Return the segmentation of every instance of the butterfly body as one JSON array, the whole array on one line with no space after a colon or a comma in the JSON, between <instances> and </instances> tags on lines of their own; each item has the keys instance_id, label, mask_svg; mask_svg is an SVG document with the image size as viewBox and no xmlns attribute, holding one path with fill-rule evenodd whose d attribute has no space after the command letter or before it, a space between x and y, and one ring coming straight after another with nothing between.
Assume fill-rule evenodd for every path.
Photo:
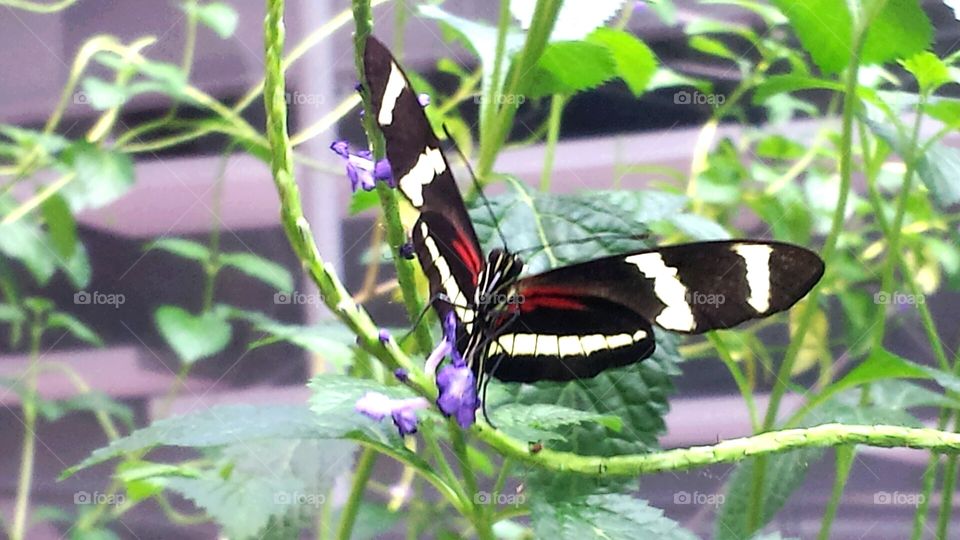
<instances>
[{"instance_id":1,"label":"butterfly body","mask_svg":"<svg viewBox=\"0 0 960 540\"><path fill-rule=\"evenodd\" d=\"M819 256L804 248L780 242L753 240L728 240L676 245L603 257L525 277L523 259L505 249L494 249L485 257L441 147L403 70L379 41L368 37L364 54L365 78L377 121L385 136L387 155L400 191L419 214L412 230L413 247L429 282L434 307L442 319L453 313L458 321L456 345L477 376L480 385L487 374L507 382L562 381L594 376L608 368L630 365L653 355L656 345L653 327L691 335L729 327L786 310L802 298L818 281L825 270Z\"/></svg>"}]
</instances>

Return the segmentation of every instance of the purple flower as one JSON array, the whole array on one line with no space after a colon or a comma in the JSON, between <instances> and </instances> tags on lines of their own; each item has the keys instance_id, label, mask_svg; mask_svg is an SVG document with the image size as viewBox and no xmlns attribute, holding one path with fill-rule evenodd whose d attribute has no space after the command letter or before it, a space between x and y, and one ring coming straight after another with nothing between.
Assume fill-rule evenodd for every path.
<instances>
[{"instance_id":1,"label":"purple flower","mask_svg":"<svg viewBox=\"0 0 960 540\"><path fill-rule=\"evenodd\" d=\"M393 399L379 392L369 391L356 402L355 407L358 412L376 421L380 421L388 415L391 416L401 436L416 433L418 420L416 411L425 409L429 407L429 403L425 398L419 397L404 399Z\"/></svg>"},{"instance_id":2,"label":"purple flower","mask_svg":"<svg viewBox=\"0 0 960 540\"><path fill-rule=\"evenodd\" d=\"M444 337L428 358L425 368L428 372L436 372L437 367L448 354L451 358L451 363L441 369L436 378L439 394L436 405L445 416L454 416L461 427L465 429L475 423L476 411L480 404L477 393L475 376L459 352L456 346L457 330L457 320L454 312L449 312L443 319L443 331Z\"/></svg>"},{"instance_id":3,"label":"purple flower","mask_svg":"<svg viewBox=\"0 0 960 540\"><path fill-rule=\"evenodd\" d=\"M467 429L476 422L476 411L480 405L476 389L475 377L472 371L466 364L459 365L455 362L442 368L437 376L437 384L439 391L439 396L437 400L437 406L445 416L454 416L461 427Z\"/></svg>"},{"instance_id":4,"label":"purple flower","mask_svg":"<svg viewBox=\"0 0 960 540\"><path fill-rule=\"evenodd\" d=\"M409 381L409 374L407 370L403 368L397 368L394 372L395 377L400 383L405 383Z\"/></svg>"},{"instance_id":5,"label":"purple flower","mask_svg":"<svg viewBox=\"0 0 960 540\"><path fill-rule=\"evenodd\" d=\"M331 144L330 149L344 159L347 175L351 182L351 187L354 192L359 188L369 191L374 190L377 180L385 181L393 188L395 184L389 162L384 158L375 163L369 150L363 150L351 152L348 141L338 140Z\"/></svg>"},{"instance_id":6,"label":"purple flower","mask_svg":"<svg viewBox=\"0 0 960 540\"><path fill-rule=\"evenodd\" d=\"M418 94L418 101L422 108L423 107L427 107L430 103L430 97L429 95L425 93L420 93L422 94Z\"/></svg>"},{"instance_id":7,"label":"purple flower","mask_svg":"<svg viewBox=\"0 0 960 540\"><path fill-rule=\"evenodd\" d=\"M388 344L391 339L391 335L389 331L385 329L380 329L378 336L379 341L383 344Z\"/></svg>"}]
</instances>

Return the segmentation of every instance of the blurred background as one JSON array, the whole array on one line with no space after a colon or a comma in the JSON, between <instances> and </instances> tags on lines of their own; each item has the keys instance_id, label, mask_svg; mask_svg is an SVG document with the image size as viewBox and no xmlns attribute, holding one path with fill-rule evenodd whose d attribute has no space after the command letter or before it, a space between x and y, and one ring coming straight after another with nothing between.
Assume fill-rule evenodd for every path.
<instances>
[{"instance_id":1,"label":"blurred background","mask_svg":"<svg viewBox=\"0 0 960 540\"><path fill-rule=\"evenodd\" d=\"M256 310L281 321L310 324L328 317L290 250L279 222L279 204L267 165L246 153L223 157L228 139L213 135L177 147L136 153L134 187L114 204L78 215L79 234L92 266L92 282L80 293L59 273L42 293L91 326L105 340L105 348L91 348L70 335L50 336L42 345L43 358L70 364L90 385L131 407L136 425L146 425L162 414L180 414L224 403L303 403L308 397L305 380L324 360L286 343L249 351L246 345L262 336L253 330L237 328L226 350L196 366L172 404L163 398L177 378L179 363L154 326L153 311L159 304L175 304L194 311L200 308L204 276L197 266L163 251L143 248L158 237L183 237L205 243L214 229L219 229L222 250L255 253L287 267L295 277L295 293L285 296L238 273L227 272L217 281L217 301ZM649 92L638 101L619 80L574 97L564 112L552 186L557 192L616 187L638 190L663 179L662 166L687 171L701 125L709 118L712 103L691 98L690 90L667 88ZM149 50L150 58L178 63L184 47L184 13L174 2L82 0L60 13L43 16L0 6L0 122L40 129L55 106L81 46L90 36L106 32L126 42L148 34L158 38ZM364 142L356 110L333 131L309 141L299 149L323 166L300 168L298 180L323 258L334 262L351 292L363 286L364 258L374 226L372 213L350 216L351 191L338 159L326 148L335 137ZM928 457L924 451L866 449L860 450L833 530L836 538L901 538L908 535L913 505L876 504L877 493L915 493ZM701 357L682 364L661 444L666 448L711 443L751 432L743 402L721 361ZM689 47L685 27L705 17L732 21L764 34L763 21L746 10L677 0L674 25L665 22L640 2L628 24L674 72L712 82L717 100L737 86L741 73L735 63L722 63ZM222 102L235 102L263 78L262 1L232 0L240 19L234 35L224 40L211 32L198 32L191 82ZM72 412L57 420L40 424L34 506L68 507L78 503L77 494L102 491L107 467L92 468L60 483L55 478L107 442L90 412ZM291 132L314 123L350 94L356 83L350 23L315 47L288 74ZM405 2L390 2L376 8L376 35L387 43L403 43L403 62L440 89L450 91L452 81L436 68L441 57L472 67L473 56L443 40L436 24L410 13L396 27L397 10L411 10ZM710 535L717 498L731 467L726 465L684 473L645 477L639 492L655 506L705 538ZM817 532L833 478L833 460L819 461L773 524L783 534L807 538ZM22 434L18 393L0 388L0 508L5 516L12 512ZM117 533L124 538L208 538L216 534L213 526L180 527L146 504L123 516ZM349 5L341 0L288 1L288 43L295 44ZM535 186L544 160L542 144L503 151L494 170L509 172ZM73 95L57 132L74 139L87 133L98 116L82 89ZM931 0L923 4L935 26L937 54L957 49L960 25L943 3ZM887 339L905 356L924 363L931 359L917 321L907 318ZM163 97L147 94L132 99L117 122L121 129L164 115L171 104ZM549 113L549 103L528 103L522 107L511 139L521 141L534 133ZM468 18L496 20L497 3L450 0L444 9ZM383 326L406 326L402 308L383 297L366 306ZM16 377L26 367L27 356L10 351L8 338L0 340L0 377ZM76 390L61 375L46 372L39 378L39 393L48 398L70 397ZM819 121L800 119L771 126L800 140L812 138L822 126ZM941 321L956 321L955 300L947 293L927 300ZM59 538L67 532L53 523L34 528L31 538ZM243 109L242 115L255 127L264 124L260 100ZM747 124L761 125L769 120L764 110L747 111ZM718 138L739 136L741 124L720 125ZM756 54L740 41L726 44L745 58ZM99 294L124 299L111 305L89 300ZM476 106L468 102L463 110L466 119L476 119ZM788 396L786 414L800 402L799 395ZM826 97L812 94L809 101L823 109ZM958 147L960 138L951 135L945 142Z\"/></svg>"}]
</instances>

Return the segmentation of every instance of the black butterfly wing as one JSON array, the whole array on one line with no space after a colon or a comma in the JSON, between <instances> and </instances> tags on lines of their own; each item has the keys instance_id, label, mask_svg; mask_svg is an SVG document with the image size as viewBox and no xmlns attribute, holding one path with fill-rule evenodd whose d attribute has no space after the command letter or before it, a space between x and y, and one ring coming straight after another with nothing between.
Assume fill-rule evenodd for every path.
<instances>
[{"instance_id":1,"label":"black butterfly wing","mask_svg":"<svg viewBox=\"0 0 960 540\"><path fill-rule=\"evenodd\" d=\"M734 326L748 320L762 318L789 308L806 295L822 276L824 269L822 260L810 250L784 243L744 240L686 244L602 258L556 269L522 279L516 285L514 295L518 300L512 322L497 332L507 335L532 329L530 333L563 335L573 345L573 339L600 334L608 343L613 336L614 345L626 343L621 334L642 338L636 331L649 332L651 323L672 331L695 334ZM569 370L545 365L560 360L569 365L573 359L564 359L563 355L528 354L529 347L491 347L483 367L504 381L524 380L523 369L556 375L569 374L568 379L595 374L607 368L641 360L653 352L653 342L644 338L618 347L604 346L597 340L574 359L578 368ZM495 353L503 356L496 368ZM513 361L523 368L508 368Z\"/></svg>"},{"instance_id":2,"label":"black butterfly wing","mask_svg":"<svg viewBox=\"0 0 960 540\"><path fill-rule=\"evenodd\" d=\"M429 280L432 298L442 295L448 301L436 300L433 305L442 316L454 309L467 331L471 332L475 313L473 309L477 279L483 261L479 243L447 161L418 99L402 69L384 45L373 37L366 40L364 55L364 72L377 122L385 137L387 156L400 191L420 214L412 233L416 254Z\"/></svg>"}]
</instances>

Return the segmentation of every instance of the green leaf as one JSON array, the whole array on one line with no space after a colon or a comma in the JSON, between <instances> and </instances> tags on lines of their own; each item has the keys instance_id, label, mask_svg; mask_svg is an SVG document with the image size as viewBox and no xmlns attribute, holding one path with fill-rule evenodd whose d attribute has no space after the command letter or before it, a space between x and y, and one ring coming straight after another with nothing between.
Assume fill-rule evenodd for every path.
<instances>
[{"instance_id":1,"label":"green leaf","mask_svg":"<svg viewBox=\"0 0 960 540\"><path fill-rule=\"evenodd\" d=\"M0 133L16 143L18 145L27 149L38 147L48 154L54 154L69 146L70 141L64 137L55 133L49 134L43 132L5 124L0 124Z\"/></svg>"},{"instance_id":2,"label":"green leaf","mask_svg":"<svg viewBox=\"0 0 960 540\"><path fill-rule=\"evenodd\" d=\"M594 30L602 26L619 12L626 0L594 0L590 2L565 2L560 9L550 37L550 41L570 41L583 39ZM511 12L525 30L530 28L537 0L513 0L510 4Z\"/></svg>"},{"instance_id":3,"label":"green leaf","mask_svg":"<svg viewBox=\"0 0 960 540\"><path fill-rule=\"evenodd\" d=\"M611 54L616 66L616 75L623 80L634 95L639 97L647 88L657 70L657 59L652 50L642 41L632 34L623 31L606 28L599 28L587 37L587 41L605 46Z\"/></svg>"},{"instance_id":4,"label":"green leaf","mask_svg":"<svg viewBox=\"0 0 960 540\"><path fill-rule=\"evenodd\" d=\"M789 74L785 75L775 75L767 78L755 88L752 100L753 104L758 105L765 103L769 98L780 94L812 89L826 89L836 91L843 91L843 86L840 82L799 74Z\"/></svg>"},{"instance_id":5,"label":"green leaf","mask_svg":"<svg viewBox=\"0 0 960 540\"><path fill-rule=\"evenodd\" d=\"M928 146L926 151L917 157L916 166L916 173L929 191L938 207L945 210L960 201L960 152L956 149L945 145L938 141ZM886 123L873 119L868 119L867 124L875 134L886 142L902 157L910 154L909 150L893 128Z\"/></svg>"},{"instance_id":6,"label":"green leaf","mask_svg":"<svg viewBox=\"0 0 960 540\"><path fill-rule=\"evenodd\" d=\"M83 96L90 105L95 109L100 110L104 110L122 106L131 96L127 89L115 84L96 77L91 76L85 78L81 83L83 90Z\"/></svg>"},{"instance_id":7,"label":"green leaf","mask_svg":"<svg viewBox=\"0 0 960 540\"><path fill-rule=\"evenodd\" d=\"M134 415L132 409L121 402L115 400L102 392L90 391L72 397L67 399L49 402L50 406L42 409L45 419L52 422L58 420L68 413L76 411L99 412L101 411L120 420L129 430L134 428Z\"/></svg>"},{"instance_id":8,"label":"green leaf","mask_svg":"<svg viewBox=\"0 0 960 540\"><path fill-rule=\"evenodd\" d=\"M562 41L548 44L535 67L524 79L525 85L522 93L533 99L554 94L572 94L595 87L617 75L617 64L610 49L605 45L579 41Z\"/></svg>"},{"instance_id":9,"label":"green leaf","mask_svg":"<svg viewBox=\"0 0 960 540\"><path fill-rule=\"evenodd\" d=\"M934 102L924 104L923 111L929 116L940 121L947 126L955 128L960 128L960 101L949 99L941 99Z\"/></svg>"},{"instance_id":10,"label":"green leaf","mask_svg":"<svg viewBox=\"0 0 960 540\"><path fill-rule=\"evenodd\" d=\"M822 457L823 449L816 448L798 450L767 456L760 501L761 505L759 527L763 527L783 506L792 493L803 483L810 463L817 461ZM749 537L756 531L747 526L748 511L753 500L754 476L758 460L750 459L738 465L730 479L724 500L716 519L715 536L716 540L738 540Z\"/></svg>"},{"instance_id":11,"label":"green leaf","mask_svg":"<svg viewBox=\"0 0 960 540\"><path fill-rule=\"evenodd\" d=\"M651 506L645 501L621 494L604 494L564 501L548 501L537 498L531 502L531 521L536 538L548 538L554 540L582 540L587 539L622 540L632 540L640 538L653 538L667 540L694 540L696 536L684 529L676 522L664 516L663 511Z\"/></svg>"},{"instance_id":12,"label":"green leaf","mask_svg":"<svg viewBox=\"0 0 960 540\"><path fill-rule=\"evenodd\" d=\"M903 67L914 76L922 93L931 93L941 86L952 81L947 67L942 60L932 53L928 51L923 51L902 61Z\"/></svg>"},{"instance_id":13,"label":"green leaf","mask_svg":"<svg viewBox=\"0 0 960 540\"><path fill-rule=\"evenodd\" d=\"M71 315L63 312L57 312L50 315L47 320L47 328L64 330L78 339L92 345L99 347L103 346L103 343L99 336L89 327L78 319Z\"/></svg>"},{"instance_id":14,"label":"green leaf","mask_svg":"<svg viewBox=\"0 0 960 540\"><path fill-rule=\"evenodd\" d=\"M280 519L297 513L300 509L309 514L316 514L326 500L336 474L348 469L355 445L339 441L262 440L233 445L223 449L221 460L229 462L232 471L225 479L218 470L211 470L198 477L172 477L165 482L168 489L178 492L202 509L219 524L227 537L239 539L262 538L272 519Z\"/></svg>"},{"instance_id":15,"label":"green leaf","mask_svg":"<svg viewBox=\"0 0 960 540\"><path fill-rule=\"evenodd\" d=\"M845 0L776 0L772 3L777 6L788 19L802 45L810 54L814 62L825 72L836 73L845 68L851 58L853 20Z\"/></svg>"},{"instance_id":16,"label":"green leaf","mask_svg":"<svg viewBox=\"0 0 960 540\"><path fill-rule=\"evenodd\" d=\"M258 348L283 340L320 355L329 365L333 366L335 372L345 372L352 362L356 337L348 328L339 323L326 323L310 326L283 323L272 319L262 314L233 308L226 308L231 310L231 317L247 321L258 331L270 334L270 338L260 340L251 344L250 349Z\"/></svg>"},{"instance_id":17,"label":"green leaf","mask_svg":"<svg viewBox=\"0 0 960 540\"><path fill-rule=\"evenodd\" d=\"M588 422L595 422L617 433L622 430L622 420L617 416L592 413L551 404L520 405L514 403L493 409L491 419L497 428L507 433L515 439L532 442L558 440L566 440L565 434L556 429Z\"/></svg>"},{"instance_id":18,"label":"green leaf","mask_svg":"<svg viewBox=\"0 0 960 540\"><path fill-rule=\"evenodd\" d=\"M62 188L61 193L69 203L72 210L78 212L85 209L102 207L112 202L127 192L134 182L133 160L127 155L118 151L102 149L85 141L77 141L61 153L60 158L62 164L76 173L76 178Z\"/></svg>"},{"instance_id":19,"label":"green leaf","mask_svg":"<svg viewBox=\"0 0 960 540\"><path fill-rule=\"evenodd\" d=\"M232 334L232 328L230 324L221 313L209 311L195 316L183 309L175 306L161 306L155 313L155 320L161 334L183 362L190 365L200 359L215 355L221 351L229 344Z\"/></svg>"},{"instance_id":20,"label":"green leaf","mask_svg":"<svg viewBox=\"0 0 960 540\"><path fill-rule=\"evenodd\" d=\"M0 252L21 262L30 272L39 285L46 285L55 272L58 262L54 251L46 245L47 238L43 231L35 223L23 219L7 224L0 224Z\"/></svg>"},{"instance_id":21,"label":"green leaf","mask_svg":"<svg viewBox=\"0 0 960 540\"><path fill-rule=\"evenodd\" d=\"M870 355L861 363L829 387L830 394L853 387L886 379L929 379L935 381L947 390L960 391L960 378L935 368L914 363L890 352L885 349L877 347L873 349Z\"/></svg>"},{"instance_id":22,"label":"green leaf","mask_svg":"<svg viewBox=\"0 0 960 540\"><path fill-rule=\"evenodd\" d=\"M332 438L317 428L317 416L304 406L282 405L224 405L212 407L197 413L167 418L156 421L148 427L140 429L127 436L112 442L106 447L96 450L82 462L65 470L60 477L69 477L77 471L103 462L126 453L140 452L159 446L207 448L267 439L301 439Z\"/></svg>"},{"instance_id":23,"label":"green leaf","mask_svg":"<svg viewBox=\"0 0 960 540\"><path fill-rule=\"evenodd\" d=\"M282 292L291 292L294 287L293 278L287 269L278 264L251 253L239 253L220 254L219 261L226 266L234 268L248 275L265 283Z\"/></svg>"},{"instance_id":24,"label":"green leaf","mask_svg":"<svg viewBox=\"0 0 960 540\"><path fill-rule=\"evenodd\" d=\"M885 0L882 11L870 22L861 58L864 64L882 64L896 59L907 58L928 48L933 40L933 28L918 0Z\"/></svg>"},{"instance_id":25,"label":"green leaf","mask_svg":"<svg viewBox=\"0 0 960 540\"><path fill-rule=\"evenodd\" d=\"M355 192L351 198L349 209L349 213L351 216L356 215L364 211L377 207L379 203L379 197L376 191L367 191L362 189Z\"/></svg>"},{"instance_id":26,"label":"green leaf","mask_svg":"<svg viewBox=\"0 0 960 540\"><path fill-rule=\"evenodd\" d=\"M0 322L19 322L25 320L24 312L15 306L8 304L0 304Z\"/></svg>"},{"instance_id":27,"label":"green leaf","mask_svg":"<svg viewBox=\"0 0 960 540\"><path fill-rule=\"evenodd\" d=\"M64 259L70 259L76 251L77 237L77 225L66 201L58 193L45 200L41 207L41 211L50 237L52 246L59 256Z\"/></svg>"},{"instance_id":28,"label":"green leaf","mask_svg":"<svg viewBox=\"0 0 960 540\"><path fill-rule=\"evenodd\" d=\"M194 241L178 238L161 238L147 245L145 249L150 250L158 249L169 252L182 258L203 262L209 261L210 255L209 249L204 245Z\"/></svg>"},{"instance_id":29,"label":"green leaf","mask_svg":"<svg viewBox=\"0 0 960 540\"><path fill-rule=\"evenodd\" d=\"M198 4L194 2L183 3L184 10L197 16L199 21L217 33L223 40L233 35L237 27L239 17L237 12L231 5L221 2L212 2L204 4Z\"/></svg>"}]
</instances>

